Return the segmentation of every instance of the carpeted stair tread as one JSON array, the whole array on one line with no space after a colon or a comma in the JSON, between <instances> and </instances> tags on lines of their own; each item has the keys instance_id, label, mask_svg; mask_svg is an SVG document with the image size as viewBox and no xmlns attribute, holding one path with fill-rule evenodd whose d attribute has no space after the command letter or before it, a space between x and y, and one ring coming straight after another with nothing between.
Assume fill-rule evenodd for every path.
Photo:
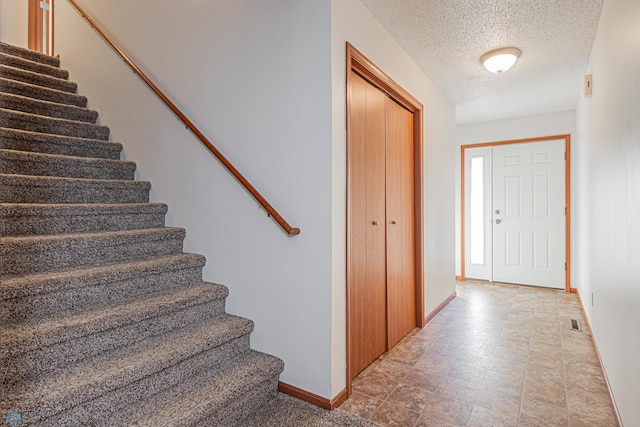
<instances>
[{"instance_id":1,"label":"carpeted stair tread","mask_svg":"<svg viewBox=\"0 0 640 427\"><path fill-rule=\"evenodd\" d=\"M0 173L18 175L59 177L114 180L133 180L136 167L135 162L117 160L35 153L13 150L0 149Z\"/></svg>"},{"instance_id":2,"label":"carpeted stair tread","mask_svg":"<svg viewBox=\"0 0 640 427\"><path fill-rule=\"evenodd\" d=\"M15 389L5 401L0 403L0 407L20 407L25 423L34 422L44 417L48 417L81 404L123 389L128 385L145 380L188 360L238 339L250 333L253 329L253 324L250 320L226 314L222 314L206 320L169 333L164 336L155 337L87 359L59 370L52 375L37 380L14 385ZM240 346L236 346L231 350L247 352L246 344L244 340ZM113 423L113 419L109 419L110 425L119 425ZM216 363L211 358L208 363ZM134 396L139 399L145 396ZM150 394L155 390L149 389Z\"/></svg>"},{"instance_id":3,"label":"carpeted stair tread","mask_svg":"<svg viewBox=\"0 0 640 427\"><path fill-rule=\"evenodd\" d=\"M160 308L154 311L146 311L138 313L139 317L151 313L152 317L141 317L138 321L128 322L121 322L111 329L96 331L70 339L66 339L50 345L36 348L4 361L5 366L11 366L10 370L5 373L4 382L9 385L13 391L20 388L20 384L49 375L54 372L81 361L120 348L127 347L144 340L159 336L166 336L174 331L225 313L225 298L213 298L214 294L210 294L186 301L180 301Z\"/></svg>"},{"instance_id":4,"label":"carpeted stair tread","mask_svg":"<svg viewBox=\"0 0 640 427\"><path fill-rule=\"evenodd\" d=\"M94 286L105 282L125 280L143 274L150 275L172 269L181 268L203 267L205 263L205 258L198 254L182 253L168 256L97 266L91 266L77 269L31 274L3 280L0 284L0 300L6 300L22 298L29 296L59 292L68 290Z\"/></svg>"},{"instance_id":5,"label":"carpeted stair tread","mask_svg":"<svg viewBox=\"0 0 640 427\"><path fill-rule=\"evenodd\" d=\"M77 89L77 84L68 80L55 77L14 67L0 63L0 76L4 78L27 83L47 88L54 89L70 93L76 93Z\"/></svg>"},{"instance_id":6,"label":"carpeted stair tread","mask_svg":"<svg viewBox=\"0 0 640 427\"><path fill-rule=\"evenodd\" d=\"M53 234L66 234L101 231L115 231L164 227L165 223L164 218L168 208L165 204L153 203L103 204L37 204L15 203L0 203L0 237Z\"/></svg>"},{"instance_id":7,"label":"carpeted stair tread","mask_svg":"<svg viewBox=\"0 0 640 427\"><path fill-rule=\"evenodd\" d=\"M169 427L201 425L214 425L219 426L228 425L222 417L217 417L216 421L203 422L206 418L223 410L227 406L240 399L253 388L268 380L276 378L284 368L281 360L270 355L252 350L246 354L230 361L219 367L213 367L209 370L182 383L122 412L118 419L131 425L142 426L164 426ZM236 408L235 418L240 418L245 409L245 416L256 408L247 408Z\"/></svg>"},{"instance_id":8,"label":"carpeted stair tread","mask_svg":"<svg viewBox=\"0 0 640 427\"><path fill-rule=\"evenodd\" d=\"M80 157L101 158L119 160L122 149L122 144L114 142L57 135L46 134L24 130L5 128L0 127L0 148L19 151L43 153L44 154L56 154Z\"/></svg>"},{"instance_id":9,"label":"carpeted stair tread","mask_svg":"<svg viewBox=\"0 0 640 427\"><path fill-rule=\"evenodd\" d=\"M289 396L278 393L268 404L243 420L242 427L296 427L311 426L321 418L325 410L319 407Z\"/></svg>"},{"instance_id":10,"label":"carpeted stair tread","mask_svg":"<svg viewBox=\"0 0 640 427\"><path fill-rule=\"evenodd\" d=\"M101 180L78 178L45 177L8 174L0 174L0 186L4 187L0 197L0 203L70 203L74 204L83 203L148 203L151 183L144 181L118 180Z\"/></svg>"},{"instance_id":11,"label":"carpeted stair tread","mask_svg":"<svg viewBox=\"0 0 640 427\"><path fill-rule=\"evenodd\" d=\"M221 361L234 359L249 351L249 332L241 337L233 339L221 345L210 347L203 351L153 374L134 382L130 382L121 387L47 418L46 425L83 427L88 425L97 426L132 425L130 421L119 422L119 414L133 406L138 402L148 400L147 397L171 388L176 387L195 376L210 370L212 366L219 366ZM277 388L277 376L271 380L270 390L262 390L254 389L244 397L258 396L267 393L273 393ZM215 420L207 425L220 425Z\"/></svg>"},{"instance_id":12,"label":"carpeted stair tread","mask_svg":"<svg viewBox=\"0 0 640 427\"><path fill-rule=\"evenodd\" d=\"M0 107L6 109L44 116L84 122L95 124L99 115L96 111L71 105L58 103L50 101L45 101L14 94L0 92Z\"/></svg>"},{"instance_id":13,"label":"carpeted stair tread","mask_svg":"<svg viewBox=\"0 0 640 427\"><path fill-rule=\"evenodd\" d=\"M338 409L329 411L282 393L278 393L273 399L251 416L243 420L241 426L244 427L376 427L378 425L370 421L362 419L352 413Z\"/></svg>"},{"instance_id":14,"label":"carpeted stair tread","mask_svg":"<svg viewBox=\"0 0 640 427\"><path fill-rule=\"evenodd\" d=\"M126 303L55 319L46 319L46 321L14 325L10 330L0 330L0 360L4 362L10 359L37 349L50 346L121 327L125 325L138 323L143 320L178 311L212 301L226 298L228 291L224 286L204 282L197 286L189 287L163 295L154 296Z\"/></svg>"},{"instance_id":15,"label":"carpeted stair tread","mask_svg":"<svg viewBox=\"0 0 640 427\"><path fill-rule=\"evenodd\" d=\"M45 64L6 53L0 51L0 63L13 67L51 76L62 79L68 79L69 75L68 71L55 66Z\"/></svg>"},{"instance_id":16,"label":"carpeted stair tread","mask_svg":"<svg viewBox=\"0 0 640 427\"><path fill-rule=\"evenodd\" d=\"M74 314L108 305L125 303L139 298L163 294L185 287L199 285L202 281L202 269L206 261L201 255L181 253L164 257L159 257L137 261L130 261L97 267L93 266L59 272L36 273L0 281L0 322L9 325Z\"/></svg>"},{"instance_id":17,"label":"carpeted stair tread","mask_svg":"<svg viewBox=\"0 0 640 427\"><path fill-rule=\"evenodd\" d=\"M87 104L87 98L81 95L35 85L6 78L0 75L0 92L8 93L45 101L48 101L85 108Z\"/></svg>"},{"instance_id":18,"label":"carpeted stair tread","mask_svg":"<svg viewBox=\"0 0 640 427\"><path fill-rule=\"evenodd\" d=\"M0 266L0 277L5 276L10 277L23 274L68 269L91 265L101 265L123 261L171 255L181 253L185 230L181 228L157 228L147 229L105 232L15 237L0 237L0 256L3 262Z\"/></svg>"},{"instance_id":19,"label":"carpeted stair tread","mask_svg":"<svg viewBox=\"0 0 640 427\"><path fill-rule=\"evenodd\" d=\"M102 140L108 140L109 136L109 127L79 121L55 118L0 108L0 127L19 129L42 133Z\"/></svg>"},{"instance_id":20,"label":"carpeted stair tread","mask_svg":"<svg viewBox=\"0 0 640 427\"><path fill-rule=\"evenodd\" d=\"M55 67L59 67L60 62L58 58L28 49L20 47L6 43L0 41L0 52L7 54L16 56L33 61L49 65Z\"/></svg>"}]
</instances>

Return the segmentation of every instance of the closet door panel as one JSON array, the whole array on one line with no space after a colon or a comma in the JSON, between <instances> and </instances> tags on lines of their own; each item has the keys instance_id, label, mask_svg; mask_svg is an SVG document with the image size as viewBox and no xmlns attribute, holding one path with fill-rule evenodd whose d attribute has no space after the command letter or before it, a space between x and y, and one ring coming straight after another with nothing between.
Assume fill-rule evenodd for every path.
<instances>
[{"instance_id":1,"label":"closet door panel","mask_svg":"<svg viewBox=\"0 0 640 427\"><path fill-rule=\"evenodd\" d=\"M390 99L386 99L386 172L387 254L386 258L387 268L387 342L389 349L394 346L415 327L415 273L413 213L414 209L414 195L413 114Z\"/></svg>"},{"instance_id":2,"label":"closet door panel","mask_svg":"<svg viewBox=\"0 0 640 427\"><path fill-rule=\"evenodd\" d=\"M351 371L354 376L371 363L386 350L386 292L385 211L385 95L353 72L352 77L350 112L351 116L350 141L348 154L350 167L348 172L350 208L350 304L351 344L350 353Z\"/></svg>"}]
</instances>

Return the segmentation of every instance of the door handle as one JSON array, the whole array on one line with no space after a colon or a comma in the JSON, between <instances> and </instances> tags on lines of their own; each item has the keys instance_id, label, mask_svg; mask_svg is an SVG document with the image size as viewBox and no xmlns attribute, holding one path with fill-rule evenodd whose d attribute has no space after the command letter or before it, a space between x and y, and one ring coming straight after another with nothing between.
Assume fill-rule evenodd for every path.
<instances>
[{"instance_id":1,"label":"door handle","mask_svg":"<svg viewBox=\"0 0 640 427\"><path fill-rule=\"evenodd\" d=\"M501 220L499 219L497 219L495 220L496 224L500 224L501 222Z\"/></svg>"},{"instance_id":2,"label":"door handle","mask_svg":"<svg viewBox=\"0 0 640 427\"><path fill-rule=\"evenodd\" d=\"M374 220L372 221L372 225L377 226L378 225L378 221Z\"/></svg>"}]
</instances>

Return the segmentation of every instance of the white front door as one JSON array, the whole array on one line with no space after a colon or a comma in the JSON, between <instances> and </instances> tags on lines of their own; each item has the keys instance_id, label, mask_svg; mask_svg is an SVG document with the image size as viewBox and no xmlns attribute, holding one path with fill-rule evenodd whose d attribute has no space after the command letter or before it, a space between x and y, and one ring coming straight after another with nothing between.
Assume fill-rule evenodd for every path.
<instances>
[{"instance_id":1,"label":"white front door","mask_svg":"<svg viewBox=\"0 0 640 427\"><path fill-rule=\"evenodd\" d=\"M565 289L565 223L565 139L540 142L529 142L488 147L465 148L464 166L465 235L464 243L465 276L470 278Z\"/></svg>"},{"instance_id":2,"label":"white front door","mask_svg":"<svg viewBox=\"0 0 640 427\"><path fill-rule=\"evenodd\" d=\"M565 256L565 149L564 140L553 140L549 141L493 146L493 224L493 281L522 284L564 289L566 261Z\"/></svg>"}]
</instances>

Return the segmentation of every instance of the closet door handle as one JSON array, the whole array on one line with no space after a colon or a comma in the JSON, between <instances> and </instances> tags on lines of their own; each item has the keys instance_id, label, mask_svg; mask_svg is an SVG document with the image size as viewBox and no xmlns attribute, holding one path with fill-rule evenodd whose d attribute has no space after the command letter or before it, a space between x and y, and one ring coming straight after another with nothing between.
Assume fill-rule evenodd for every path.
<instances>
[{"instance_id":1,"label":"closet door handle","mask_svg":"<svg viewBox=\"0 0 640 427\"><path fill-rule=\"evenodd\" d=\"M373 219L372 223L375 227L376 226L378 225L378 221L374 220Z\"/></svg>"},{"instance_id":2,"label":"closet door handle","mask_svg":"<svg viewBox=\"0 0 640 427\"><path fill-rule=\"evenodd\" d=\"M397 221L396 220L392 220L391 223L391 224L396 225L397 223Z\"/></svg>"}]
</instances>

